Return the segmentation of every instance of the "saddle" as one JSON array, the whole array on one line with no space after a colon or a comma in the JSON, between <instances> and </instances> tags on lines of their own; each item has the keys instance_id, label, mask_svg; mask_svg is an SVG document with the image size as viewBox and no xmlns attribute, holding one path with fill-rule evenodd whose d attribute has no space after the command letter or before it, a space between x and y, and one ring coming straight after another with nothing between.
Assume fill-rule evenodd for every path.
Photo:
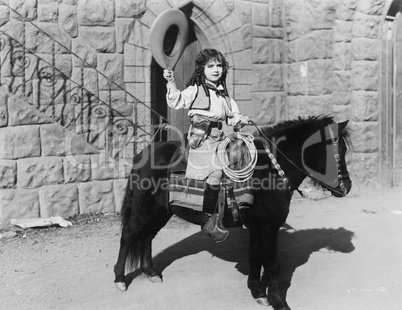
<instances>
[{"instance_id":1,"label":"saddle","mask_svg":"<svg viewBox=\"0 0 402 310\"><path fill-rule=\"evenodd\" d=\"M172 164L169 172L169 203L176 206L190 209L201 212L202 208L206 184L205 180L198 180L185 178L185 174L187 165L188 154L185 149L179 148L173 156L171 162ZM252 207L254 202L254 197L252 184L251 180L244 182L233 182L225 175L222 180L218 201L218 211L224 218L226 223L233 227L241 225L240 210ZM241 156L242 162L244 165L244 156Z\"/></svg>"}]
</instances>

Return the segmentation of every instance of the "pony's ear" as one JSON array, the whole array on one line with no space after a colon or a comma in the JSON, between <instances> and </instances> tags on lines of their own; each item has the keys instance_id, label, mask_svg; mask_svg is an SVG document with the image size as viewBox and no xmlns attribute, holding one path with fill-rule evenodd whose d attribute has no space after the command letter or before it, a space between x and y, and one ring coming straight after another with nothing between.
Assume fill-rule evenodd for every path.
<instances>
[{"instance_id":1,"label":"pony's ear","mask_svg":"<svg viewBox=\"0 0 402 310\"><path fill-rule=\"evenodd\" d=\"M349 122L349 120L346 120L346 121L338 123L339 128L339 132L342 132L346 127Z\"/></svg>"}]
</instances>

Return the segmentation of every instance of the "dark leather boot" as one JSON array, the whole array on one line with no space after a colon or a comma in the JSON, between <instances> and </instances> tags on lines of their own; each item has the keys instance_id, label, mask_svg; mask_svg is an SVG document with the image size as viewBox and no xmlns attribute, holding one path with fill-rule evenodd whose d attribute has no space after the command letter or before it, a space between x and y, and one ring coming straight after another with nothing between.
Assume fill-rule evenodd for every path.
<instances>
[{"instance_id":1,"label":"dark leather boot","mask_svg":"<svg viewBox=\"0 0 402 310\"><path fill-rule=\"evenodd\" d=\"M203 232L217 242L221 242L225 240L229 235L229 231L223 226L222 221L222 217L218 214L214 212L217 210L218 197L220 188L216 185L212 186L207 183L206 188L204 193L203 210L203 215L201 221L201 228Z\"/></svg>"}]
</instances>

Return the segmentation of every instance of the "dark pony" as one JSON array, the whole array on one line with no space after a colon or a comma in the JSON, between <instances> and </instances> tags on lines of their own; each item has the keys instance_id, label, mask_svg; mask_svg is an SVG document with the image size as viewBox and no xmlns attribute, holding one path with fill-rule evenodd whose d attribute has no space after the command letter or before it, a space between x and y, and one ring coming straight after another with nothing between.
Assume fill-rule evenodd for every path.
<instances>
[{"instance_id":1,"label":"dark pony","mask_svg":"<svg viewBox=\"0 0 402 310\"><path fill-rule=\"evenodd\" d=\"M350 191L352 182L349 177L345 160L348 138L347 122L337 123L330 116L322 116L283 122L276 125L257 128L254 141L258 154L256 168L252 177L254 186L254 206L240 210L241 220L247 226L249 233L249 267L248 286L252 295L260 304L267 305L271 304L275 309L289 309L285 300L281 295L278 287L280 266L278 256L277 242L279 229L285 222L289 212L289 206L293 193L307 176L312 178L337 197L343 197ZM151 247L153 238L174 214L194 223L200 223L200 212L168 204L168 176L172 157L181 146L181 142L175 142L159 142L151 144L142 150L135 160L122 209L122 233L118 259L114 269L116 286L123 291L127 290L125 271L126 262L130 267L138 267L152 281L162 281L162 275L153 268ZM286 174L278 174L278 167Z\"/></svg>"}]
</instances>

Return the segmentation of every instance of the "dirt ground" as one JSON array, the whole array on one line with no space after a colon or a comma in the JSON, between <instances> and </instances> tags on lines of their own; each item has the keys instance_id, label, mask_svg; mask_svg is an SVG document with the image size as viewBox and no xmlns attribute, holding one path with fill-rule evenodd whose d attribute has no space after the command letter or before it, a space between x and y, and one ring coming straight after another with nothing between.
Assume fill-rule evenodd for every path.
<instances>
[{"instance_id":1,"label":"dirt ground","mask_svg":"<svg viewBox=\"0 0 402 310\"><path fill-rule=\"evenodd\" d=\"M119 246L120 226L118 216L112 215L83 216L72 219L73 226L66 228L33 229L18 232L17 237L0 239L0 309L220 309L268 309L254 302L246 285L248 271L247 252L248 230L232 229L230 238L222 244L215 244L201 234L198 227L174 217L155 239L153 253L156 267L163 271L164 283L153 283L141 276L135 277L127 292L122 293L115 288L113 270ZM330 198L320 200L294 199L287 223L280 232L281 286L292 309L357 310L399 309L402 301L402 247L401 243L402 227L402 189L372 191L366 194L352 195L342 199Z\"/></svg>"}]
</instances>

